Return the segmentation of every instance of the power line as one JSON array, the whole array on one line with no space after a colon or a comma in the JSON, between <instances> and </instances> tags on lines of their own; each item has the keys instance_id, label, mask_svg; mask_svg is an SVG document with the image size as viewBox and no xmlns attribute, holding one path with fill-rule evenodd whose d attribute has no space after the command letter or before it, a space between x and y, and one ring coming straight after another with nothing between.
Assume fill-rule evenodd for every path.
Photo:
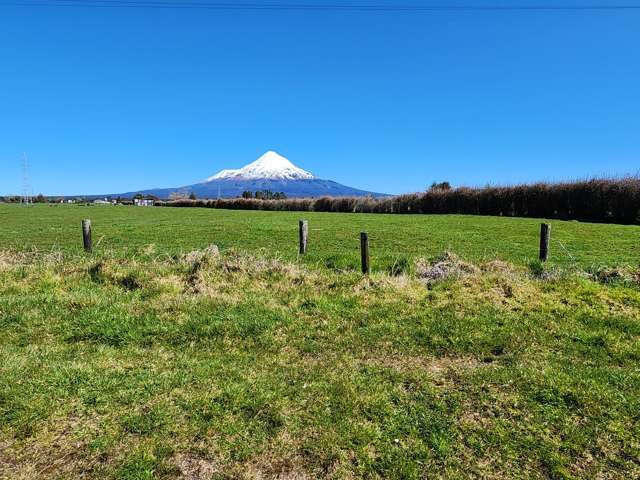
<instances>
[{"instance_id":1,"label":"power line","mask_svg":"<svg viewBox=\"0 0 640 480\"><path fill-rule=\"evenodd\" d=\"M132 0L44 0L26 1L13 0L0 2L0 6L37 7L103 8L171 9L193 9L263 11L325 11L348 12L480 12L503 11L507 12L556 11L603 11L640 10L640 5L612 5L602 4L580 5L552 5L548 4L526 5L421 5L417 4L389 5L377 3L360 4L350 3L346 4L330 3L300 3L278 2L271 3L245 2L187 1L153 0L148 1Z\"/></svg>"},{"instance_id":2,"label":"power line","mask_svg":"<svg viewBox=\"0 0 640 480\"><path fill-rule=\"evenodd\" d=\"M22 188L21 203L25 205L30 205L32 202L32 191L29 179L29 174L28 161L26 151L22 157Z\"/></svg>"}]
</instances>

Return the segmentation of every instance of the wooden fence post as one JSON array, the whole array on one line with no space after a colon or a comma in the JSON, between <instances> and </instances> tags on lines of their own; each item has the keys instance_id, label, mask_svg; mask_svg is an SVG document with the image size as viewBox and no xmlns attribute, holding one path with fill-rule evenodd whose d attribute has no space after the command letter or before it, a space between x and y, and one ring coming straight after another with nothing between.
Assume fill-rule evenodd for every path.
<instances>
[{"instance_id":1,"label":"wooden fence post","mask_svg":"<svg viewBox=\"0 0 640 480\"><path fill-rule=\"evenodd\" d=\"M362 274L370 274L369 249L369 245L368 234L365 232L361 232L360 236L361 244L361 254Z\"/></svg>"},{"instance_id":2,"label":"wooden fence post","mask_svg":"<svg viewBox=\"0 0 640 480\"><path fill-rule=\"evenodd\" d=\"M87 253L92 251L91 224L91 219L83 219L82 222L82 227L83 239L84 249Z\"/></svg>"},{"instance_id":3,"label":"wooden fence post","mask_svg":"<svg viewBox=\"0 0 640 480\"><path fill-rule=\"evenodd\" d=\"M540 250L539 257L542 262L547 261L549 253L549 249L550 235L551 225L543 223L540 230Z\"/></svg>"},{"instance_id":4,"label":"wooden fence post","mask_svg":"<svg viewBox=\"0 0 640 480\"><path fill-rule=\"evenodd\" d=\"M305 220L299 220L299 254L306 254L307 250L308 230L308 222Z\"/></svg>"}]
</instances>

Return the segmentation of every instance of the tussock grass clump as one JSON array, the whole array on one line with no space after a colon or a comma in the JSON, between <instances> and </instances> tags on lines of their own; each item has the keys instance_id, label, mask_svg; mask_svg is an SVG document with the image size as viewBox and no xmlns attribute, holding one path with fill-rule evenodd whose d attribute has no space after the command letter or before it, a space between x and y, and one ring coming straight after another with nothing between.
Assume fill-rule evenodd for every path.
<instances>
[{"instance_id":1,"label":"tussock grass clump","mask_svg":"<svg viewBox=\"0 0 640 480\"><path fill-rule=\"evenodd\" d=\"M507 262L500 260L492 260L482 264L480 268L485 272L490 272L506 274L510 274L515 273L519 271L515 266Z\"/></svg>"},{"instance_id":2,"label":"tussock grass clump","mask_svg":"<svg viewBox=\"0 0 640 480\"><path fill-rule=\"evenodd\" d=\"M596 267L591 269L591 275L600 282L606 284L611 283L640 284L640 267L618 266L606 266L602 267Z\"/></svg>"},{"instance_id":3,"label":"tussock grass clump","mask_svg":"<svg viewBox=\"0 0 640 480\"><path fill-rule=\"evenodd\" d=\"M4 268L8 269L16 266L33 264L35 262L45 265L52 265L61 263L63 259L63 254L60 250L40 251L36 249L26 251L6 250L0 250L0 269Z\"/></svg>"},{"instance_id":4,"label":"tussock grass clump","mask_svg":"<svg viewBox=\"0 0 640 480\"><path fill-rule=\"evenodd\" d=\"M188 253L184 255L181 259L185 264L194 269L198 268L201 264L211 263L219 258L219 248L215 245L211 245L201 250L195 250Z\"/></svg>"},{"instance_id":5,"label":"tussock grass clump","mask_svg":"<svg viewBox=\"0 0 640 480\"><path fill-rule=\"evenodd\" d=\"M400 272L374 272L367 277L351 270L326 269L266 256L210 247L176 256L132 256L116 251L86 255L63 255L55 262L43 262L36 254L9 261L0 273L0 478L174 479L183 478L430 478L445 475L451 478L634 478L638 476L638 407L640 400L640 289L636 283L606 282L569 271L553 281L540 280L523 268L495 260L476 265L449 253Z\"/></svg>"},{"instance_id":6,"label":"tussock grass clump","mask_svg":"<svg viewBox=\"0 0 640 480\"><path fill-rule=\"evenodd\" d=\"M5 251L0 251L0 269L9 268L13 266L18 263L19 263L17 254Z\"/></svg>"},{"instance_id":7,"label":"tussock grass clump","mask_svg":"<svg viewBox=\"0 0 640 480\"><path fill-rule=\"evenodd\" d=\"M441 256L432 261L428 261L420 258L416 260L416 273L418 278L428 283L441 280L450 279L458 279L467 276L479 273L480 269L473 264L463 261L456 255L450 252L446 252Z\"/></svg>"}]
</instances>

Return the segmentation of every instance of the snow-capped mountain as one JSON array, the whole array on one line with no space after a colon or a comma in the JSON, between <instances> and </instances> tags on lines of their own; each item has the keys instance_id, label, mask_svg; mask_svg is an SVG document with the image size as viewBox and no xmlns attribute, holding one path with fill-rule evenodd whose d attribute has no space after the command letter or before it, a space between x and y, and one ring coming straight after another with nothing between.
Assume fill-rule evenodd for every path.
<instances>
[{"instance_id":1,"label":"snow-capped mountain","mask_svg":"<svg viewBox=\"0 0 640 480\"><path fill-rule=\"evenodd\" d=\"M225 169L197 184L173 188L151 189L125 193L119 195L125 197L131 197L137 194L152 195L165 199L170 197L172 193L178 192L185 195L195 194L200 199L207 198L211 199L220 198L239 197L246 191L253 192L267 190L274 192L283 192L289 197L353 196L384 196L384 194L370 192L346 186L330 180L321 179L295 165L286 158L273 151L268 151L255 161L239 169Z\"/></svg>"},{"instance_id":2,"label":"snow-capped mountain","mask_svg":"<svg viewBox=\"0 0 640 480\"><path fill-rule=\"evenodd\" d=\"M252 180L259 179L282 180L307 180L315 178L313 174L297 167L286 158L273 151L268 151L255 161L240 169L234 170L223 170L206 180L207 182L220 179Z\"/></svg>"}]
</instances>

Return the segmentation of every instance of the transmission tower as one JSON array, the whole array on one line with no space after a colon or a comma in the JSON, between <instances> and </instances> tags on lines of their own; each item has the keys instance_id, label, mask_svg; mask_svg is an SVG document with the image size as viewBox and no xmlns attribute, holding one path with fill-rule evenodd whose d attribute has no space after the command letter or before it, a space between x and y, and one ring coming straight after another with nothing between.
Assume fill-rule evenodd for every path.
<instances>
[{"instance_id":1,"label":"transmission tower","mask_svg":"<svg viewBox=\"0 0 640 480\"><path fill-rule=\"evenodd\" d=\"M32 192L30 183L29 178L28 161L26 153L23 153L22 160L22 188L21 203L25 205L30 205L32 202Z\"/></svg>"}]
</instances>

